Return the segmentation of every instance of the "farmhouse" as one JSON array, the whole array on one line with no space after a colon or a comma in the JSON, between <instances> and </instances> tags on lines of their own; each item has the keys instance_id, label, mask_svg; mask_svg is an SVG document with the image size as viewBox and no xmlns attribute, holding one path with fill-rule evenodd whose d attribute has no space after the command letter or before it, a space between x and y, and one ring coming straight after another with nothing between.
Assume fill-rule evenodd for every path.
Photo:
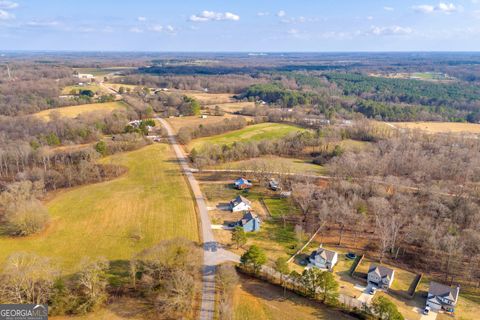
<instances>
[{"instance_id":1,"label":"farmhouse","mask_svg":"<svg viewBox=\"0 0 480 320\"><path fill-rule=\"evenodd\" d=\"M234 181L234 184L235 188L241 190L248 189L252 187L252 185L251 181L244 178L238 178L238 179Z\"/></svg>"},{"instance_id":2,"label":"farmhouse","mask_svg":"<svg viewBox=\"0 0 480 320\"><path fill-rule=\"evenodd\" d=\"M238 196L230 202L230 210L233 212L247 211L251 209L251 202L247 199L244 197L240 195L241 196Z\"/></svg>"},{"instance_id":3,"label":"farmhouse","mask_svg":"<svg viewBox=\"0 0 480 320\"><path fill-rule=\"evenodd\" d=\"M459 286L455 287L452 287L432 281L430 284L429 289L426 305L433 310L444 310L449 312L453 312L458 299L460 288Z\"/></svg>"},{"instance_id":4,"label":"farmhouse","mask_svg":"<svg viewBox=\"0 0 480 320\"><path fill-rule=\"evenodd\" d=\"M379 265L371 264L369 268L367 280L368 279L368 284L372 284L380 288L388 289L391 285L393 283L394 275L394 270L384 266Z\"/></svg>"},{"instance_id":5,"label":"farmhouse","mask_svg":"<svg viewBox=\"0 0 480 320\"><path fill-rule=\"evenodd\" d=\"M260 228L261 220L258 218L259 217L250 211L245 214L241 220L239 220L237 224L243 228L245 232L254 232L259 230Z\"/></svg>"},{"instance_id":6,"label":"farmhouse","mask_svg":"<svg viewBox=\"0 0 480 320\"><path fill-rule=\"evenodd\" d=\"M315 267L322 269L332 270L338 259L338 255L337 252L325 249L320 244L320 247L315 251L313 251L309 258L310 263Z\"/></svg>"}]
</instances>

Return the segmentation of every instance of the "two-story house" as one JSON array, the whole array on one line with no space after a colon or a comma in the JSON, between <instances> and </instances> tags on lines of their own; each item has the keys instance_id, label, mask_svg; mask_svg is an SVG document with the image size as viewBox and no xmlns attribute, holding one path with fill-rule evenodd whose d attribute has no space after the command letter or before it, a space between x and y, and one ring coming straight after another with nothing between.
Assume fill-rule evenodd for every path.
<instances>
[{"instance_id":1,"label":"two-story house","mask_svg":"<svg viewBox=\"0 0 480 320\"><path fill-rule=\"evenodd\" d=\"M379 288L388 289L393 282L394 278L394 270L384 266L373 264L371 264L369 268L367 279L368 279L368 283L373 285Z\"/></svg>"},{"instance_id":2,"label":"two-story house","mask_svg":"<svg viewBox=\"0 0 480 320\"><path fill-rule=\"evenodd\" d=\"M315 267L322 269L332 270L335 265L336 264L338 259L338 255L337 252L333 251L323 248L320 246L317 250L313 251L309 258L310 263Z\"/></svg>"},{"instance_id":3,"label":"two-story house","mask_svg":"<svg viewBox=\"0 0 480 320\"><path fill-rule=\"evenodd\" d=\"M454 312L455 306L457 302L459 296L460 286L452 287L432 281L430 284L426 305L432 309L437 311L444 310L450 312Z\"/></svg>"}]
</instances>

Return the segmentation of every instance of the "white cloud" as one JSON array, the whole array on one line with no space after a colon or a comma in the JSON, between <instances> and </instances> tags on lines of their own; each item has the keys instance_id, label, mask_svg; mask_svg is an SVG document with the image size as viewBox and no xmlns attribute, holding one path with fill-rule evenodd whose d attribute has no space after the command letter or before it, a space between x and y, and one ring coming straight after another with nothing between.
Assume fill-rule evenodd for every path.
<instances>
[{"instance_id":1,"label":"white cloud","mask_svg":"<svg viewBox=\"0 0 480 320\"><path fill-rule=\"evenodd\" d=\"M26 23L26 25L30 26L31 27L54 27L59 25L61 24L57 21L38 21L34 20Z\"/></svg>"},{"instance_id":2,"label":"white cloud","mask_svg":"<svg viewBox=\"0 0 480 320\"><path fill-rule=\"evenodd\" d=\"M295 35L299 34L299 30L294 28L291 29L286 32L291 35Z\"/></svg>"},{"instance_id":3,"label":"white cloud","mask_svg":"<svg viewBox=\"0 0 480 320\"><path fill-rule=\"evenodd\" d=\"M14 9L18 7L19 6L18 3L10 1L0 0L0 9Z\"/></svg>"},{"instance_id":4,"label":"white cloud","mask_svg":"<svg viewBox=\"0 0 480 320\"><path fill-rule=\"evenodd\" d=\"M195 14L190 16L189 20L193 22L219 21L236 21L240 20L240 16L236 14L229 12L223 12L225 13L219 12L210 11L204 10L206 11L203 11L199 14Z\"/></svg>"},{"instance_id":5,"label":"white cloud","mask_svg":"<svg viewBox=\"0 0 480 320\"><path fill-rule=\"evenodd\" d=\"M133 27L129 29L130 32L135 33L142 33L143 31L143 30L137 27Z\"/></svg>"},{"instance_id":6,"label":"white cloud","mask_svg":"<svg viewBox=\"0 0 480 320\"><path fill-rule=\"evenodd\" d=\"M473 16L478 19L480 19L480 10L474 10L473 12Z\"/></svg>"},{"instance_id":7,"label":"white cloud","mask_svg":"<svg viewBox=\"0 0 480 320\"><path fill-rule=\"evenodd\" d=\"M109 26L107 26L103 28L102 31L102 32L107 33L111 33L115 31L113 27Z\"/></svg>"},{"instance_id":8,"label":"white cloud","mask_svg":"<svg viewBox=\"0 0 480 320\"><path fill-rule=\"evenodd\" d=\"M386 11L394 11L394 8L393 7L385 6L383 9Z\"/></svg>"},{"instance_id":9,"label":"white cloud","mask_svg":"<svg viewBox=\"0 0 480 320\"><path fill-rule=\"evenodd\" d=\"M407 35L413 33L413 29L409 27L393 26L380 27L378 26L372 26L369 32L369 34L381 36L386 35Z\"/></svg>"},{"instance_id":10,"label":"white cloud","mask_svg":"<svg viewBox=\"0 0 480 320\"><path fill-rule=\"evenodd\" d=\"M143 22L148 20L147 19L147 18L143 16L139 16L138 18L137 16L137 21Z\"/></svg>"},{"instance_id":11,"label":"white cloud","mask_svg":"<svg viewBox=\"0 0 480 320\"><path fill-rule=\"evenodd\" d=\"M150 27L149 30L153 31L154 32L162 32L164 29L162 25L154 25Z\"/></svg>"},{"instance_id":12,"label":"white cloud","mask_svg":"<svg viewBox=\"0 0 480 320\"><path fill-rule=\"evenodd\" d=\"M9 12L4 10L0 10L0 20L6 20L15 19L15 15Z\"/></svg>"},{"instance_id":13,"label":"white cloud","mask_svg":"<svg viewBox=\"0 0 480 320\"><path fill-rule=\"evenodd\" d=\"M418 12L429 14L431 13L438 12L448 14L458 11L459 11L460 8L456 6L452 3L447 3L441 2L437 5L432 5L426 4L413 6L413 9Z\"/></svg>"},{"instance_id":14,"label":"white cloud","mask_svg":"<svg viewBox=\"0 0 480 320\"><path fill-rule=\"evenodd\" d=\"M268 12L259 12L258 11L257 16L268 16L271 14Z\"/></svg>"},{"instance_id":15,"label":"white cloud","mask_svg":"<svg viewBox=\"0 0 480 320\"><path fill-rule=\"evenodd\" d=\"M286 12L283 10L281 10L277 12L277 16L280 17L285 17L286 16Z\"/></svg>"},{"instance_id":16,"label":"white cloud","mask_svg":"<svg viewBox=\"0 0 480 320\"><path fill-rule=\"evenodd\" d=\"M166 31L170 33L174 33L175 31L174 27L170 25L167 25L165 28Z\"/></svg>"},{"instance_id":17,"label":"white cloud","mask_svg":"<svg viewBox=\"0 0 480 320\"><path fill-rule=\"evenodd\" d=\"M370 21L374 19L373 16L369 16L368 15L367 20L371 20Z\"/></svg>"}]
</instances>

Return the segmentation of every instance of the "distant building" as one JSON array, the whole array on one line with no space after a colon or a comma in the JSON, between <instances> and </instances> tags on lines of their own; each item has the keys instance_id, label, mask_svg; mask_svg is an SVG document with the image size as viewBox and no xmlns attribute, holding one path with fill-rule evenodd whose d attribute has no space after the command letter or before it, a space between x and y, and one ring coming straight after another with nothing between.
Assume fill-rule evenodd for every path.
<instances>
[{"instance_id":1,"label":"distant building","mask_svg":"<svg viewBox=\"0 0 480 320\"><path fill-rule=\"evenodd\" d=\"M454 312L455 306L458 300L460 290L460 286L452 287L432 281L430 284L427 299L426 305L432 309L436 311L443 310L450 312Z\"/></svg>"},{"instance_id":2,"label":"distant building","mask_svg":"<svg viewBox=\"0 0 480 320\"><path fill-rule=\"evenodd\" d=\"M325 249L320 246L317 250L313 251L309 258L310 263L315 267L322 269L332 270L338 260L338 256L337 252Z\"/></svg>"},{"instance_id":3,"label":"distant building","mask_svg":"<svg viewBox=\"0 0 480 320\"><path fill-rule=\"evenodd\" d=\"M252 185L251 181L244 178L238 178L238 179L234 181L234 184L235 188L241 190L248 189L252 187Z\"/></svg>"},{"instance_id":4,"label":"distant building","mask_svg":"<svg viewBox=\"0 0 480 320\"><path fill-rule=\"evenodd\" d=\"M258 217L258 216L253 213L249 211L243 217L237 224L243 228L245 232L255 232L259 230L260 230L261 221Z\"/></svg>"},{"instance_id":5,"label":"distant building","mask_svg":"<svg viewBox=\"0 0 480 320\"><path fill-rule=\"evenodd\" d=\"M95 77L91 74L84 74L80 73L75 76L78 77L80 79L92 79Z\"/></svg>"},{"instance_id":6,"label":"distant building","mask_svg":"<svg viewBox=\"0 0 480 320\"><path fill-rule=\"evenodd\" d=\"M369 283L374 285L379 288L381 288L388 289L391 285L393 283L394 275L394 270L390 268L383 266L379 265L371 264L369 269L367 278Z\"/></svg>"},{"instance_id":7,"label":"distant building","mask_svg":"<svg viewBox=\"0 0 480 320\"><path fill-rule=\"evenodd\" d=\"M233 212L247 211L251 209L251 203L249 200L242 196L237 196L236 198L231 201L230 202L230 210Z\"/></svg>"}]
</instances>

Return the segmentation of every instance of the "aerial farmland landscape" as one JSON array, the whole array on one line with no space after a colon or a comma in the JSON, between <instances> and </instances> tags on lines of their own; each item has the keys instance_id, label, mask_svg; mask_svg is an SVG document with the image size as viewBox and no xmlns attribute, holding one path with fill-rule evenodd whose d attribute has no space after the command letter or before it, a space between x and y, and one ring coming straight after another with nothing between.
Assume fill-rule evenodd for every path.
<instances>
[{"instance_id":1,"label":"aerial farmland landscape","mask_svg":"<svg viewBox=\"0 0 480 320\"><path fill-rule=\"evenodd\" d=\"M0 320L141 320L145 319L258 320L421 320L480 320L480 3L476 1L439 2L393 1L261 1L164 3L142 0L132 3L86 0L80 5L61 1L0 0Z\"/></svg>"}]
</instances>

